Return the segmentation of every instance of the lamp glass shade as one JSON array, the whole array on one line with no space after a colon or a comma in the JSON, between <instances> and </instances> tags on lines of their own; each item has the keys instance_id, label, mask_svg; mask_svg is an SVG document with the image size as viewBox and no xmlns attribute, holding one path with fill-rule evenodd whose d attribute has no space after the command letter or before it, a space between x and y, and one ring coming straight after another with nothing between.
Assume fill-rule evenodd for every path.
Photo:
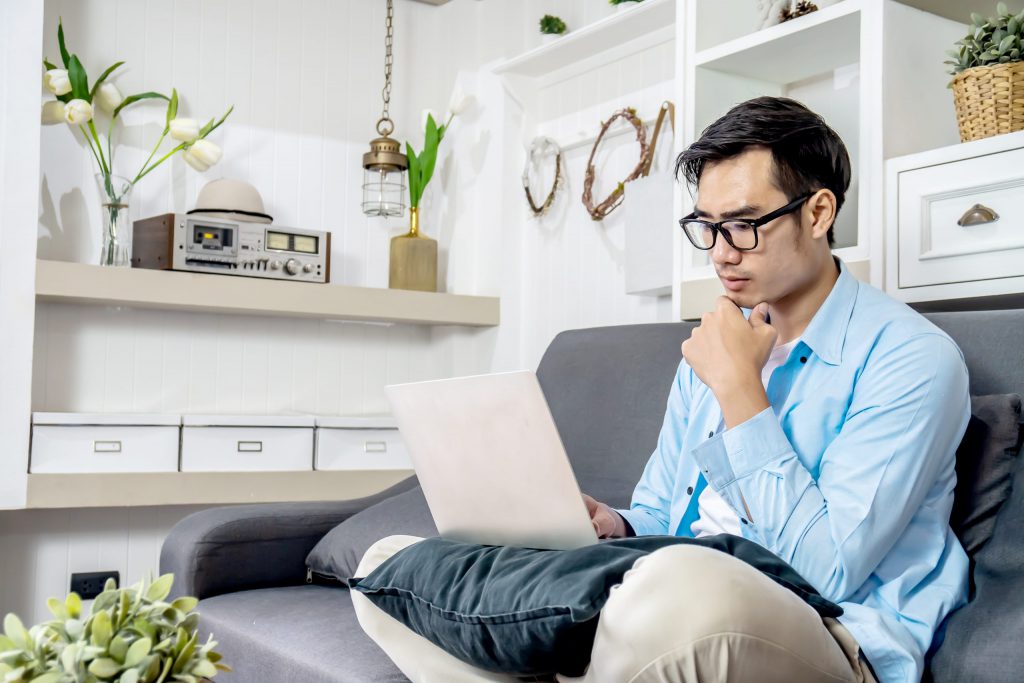
<instances>
[{"instance_id":1,"label":"lamp glass shade","mask_svg":"<svg viewBox=\"0 0 1024 683\"><path fill-rule=\"evenodd\" d=\"M406 194L405 174L404 169L394 170L366 168L364 172L362 208L364 214L371 217L400 216L404 215L406 207L404 201Z\"/></svg>"}]
</instances>

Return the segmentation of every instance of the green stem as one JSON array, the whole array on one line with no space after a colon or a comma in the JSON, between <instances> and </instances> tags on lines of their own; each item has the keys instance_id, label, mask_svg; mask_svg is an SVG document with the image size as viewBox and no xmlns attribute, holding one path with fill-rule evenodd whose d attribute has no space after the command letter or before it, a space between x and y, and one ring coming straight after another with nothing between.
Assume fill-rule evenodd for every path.
<instances>
[{"instance_id":1,"label":"green stem","mask_svg":"<svg viewBox=\"0 0 1024 683\"><path fill-rule=\"evenodd\" d=\"M79 127L89 148L98 164L99 168L101 172L105 173L105 170L95 149L92 141L89 135L84 126L80 124Z\"/></svg>"},{"instance_id":2,"label":"green stem","mask_svg":"<svg viewBox=\"0 0 1024 683\"><path fill-rule=\"evenodd\" d=\"M164 161L178 151L184 148L185 143L181 143L166 154L138 175L133 183L138 182L143 177L158 166Z\"/></svg>"},{"instance_id":3,"label":"green stem","mask_svg":"<svg viewBox=\"0 0 1024 683\"><path fill-rule=\"evenodd\" d=\"M147 166L152 159L168 132L168 130L165 126L165 128L149 156L142 166L133 183L137 182L142 176Z\"/></svg>"},{"instance_id":4,"label":"green stem","mask_svg":"<svg viewBox=\"0 0 1024 683\"><path fill-rule=\"evenodd\" d=\"M109 161L112 169L114 158L112 150L112 137L116 118L112 116L108 130L107 144Z\"/></svg>"},{"instance_id":5,"label":"green stem","mask_svg":"<svg viewBox=\"0 0 1024 683\"><path fill-rule=\"evenodd\" d=\"M96 143L96 145L100 158L102 168L106 174L111 174L111 169L107 164L103 154L102 145L99 140L97 132L93 121L91 118L88 123L89 128Z\"/></svg>"}]
</instances>

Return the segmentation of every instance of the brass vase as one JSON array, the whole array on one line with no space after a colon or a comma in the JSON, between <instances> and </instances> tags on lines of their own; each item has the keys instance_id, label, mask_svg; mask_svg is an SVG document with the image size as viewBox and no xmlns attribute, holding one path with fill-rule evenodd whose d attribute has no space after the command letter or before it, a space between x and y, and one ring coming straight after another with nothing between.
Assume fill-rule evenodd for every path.
<instances>
[{"instance_id":1,"label":"brass vase","mask_svg":"<svg viewBox=\"0 0 1024 683\"><path fill-rule=\"evenodd\" d=\"M437 241L419 233L419 216L417 207L410 207L410 229L408 233L391 238L390 249L389 288L437 292Z\"/></svg>"}]
</instances>

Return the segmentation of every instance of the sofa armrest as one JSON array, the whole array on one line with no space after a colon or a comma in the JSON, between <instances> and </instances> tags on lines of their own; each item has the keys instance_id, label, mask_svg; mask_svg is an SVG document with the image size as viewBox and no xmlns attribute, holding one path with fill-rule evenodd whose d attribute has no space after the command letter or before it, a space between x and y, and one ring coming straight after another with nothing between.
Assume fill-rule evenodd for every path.
<instances>
[{"instance_id":1,"label":"sofa armrest","mask_svg":"<svg viewBox=\"0 0 1024 683\"><path fill-rule=\"evenodd\" d=\"M190 595L201 599L225 593L265 587L302 584L305 580L305 558L314 545L333 527L361 510L417 486L416 477L410 477L377 494L354 500L318 502L253 504L217 507L196 512L184 518L172 528L162 546L160 557L160 574L171 572L175 575L172 597Z\"/></svg>"}]
</instances>

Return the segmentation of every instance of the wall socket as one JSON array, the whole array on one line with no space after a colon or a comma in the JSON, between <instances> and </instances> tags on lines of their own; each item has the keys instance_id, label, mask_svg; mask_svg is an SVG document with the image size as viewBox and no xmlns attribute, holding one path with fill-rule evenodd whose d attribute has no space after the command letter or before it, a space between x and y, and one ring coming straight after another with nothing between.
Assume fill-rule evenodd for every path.
<instances>
[{"instance_id":1,"label":"wall socket","mask_svg":"<svg viewBox=\"0 0 1024 683\"><path fill-rule=\"evenodd\" d=\"M118 588L120 585L119 571L100 571L102 572L76 573L71 574L70 590L78 594L80 598L84 600L93 599L103 592L105 582L109 578L113 578Z\"/></svg>"}]
</instances>

